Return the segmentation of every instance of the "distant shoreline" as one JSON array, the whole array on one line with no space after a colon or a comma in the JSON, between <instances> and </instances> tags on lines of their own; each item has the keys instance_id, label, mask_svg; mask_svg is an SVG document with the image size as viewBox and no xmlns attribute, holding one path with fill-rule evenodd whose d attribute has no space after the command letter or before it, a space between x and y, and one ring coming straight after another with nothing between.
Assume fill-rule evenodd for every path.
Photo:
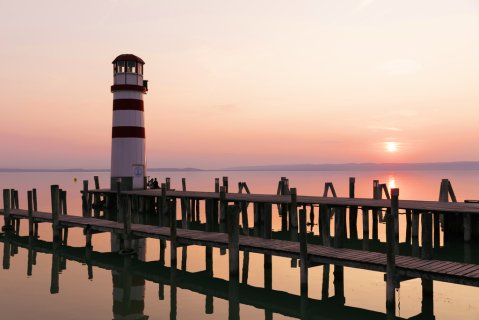
<instances>
[{"instance_id":1,"label":"distant shoreline","mask_svg":"<svg viewBox=\"0 0 479 320\"><path fill-rule=\"evenodd\" d=\"M282 165L241 166L216 169L184 168L148 168L148 172L197 172L220 171L387 171L438 171L443 170L462 171L479 170L479 161L462 161L458 162L417 163L354 163L332 164L304 164ZM41 172L110 172L109 169L94 168L90 169L78 168L54 169L35 168L0 168L0 173L18 173Z\"/></svg>"}]
</instances>

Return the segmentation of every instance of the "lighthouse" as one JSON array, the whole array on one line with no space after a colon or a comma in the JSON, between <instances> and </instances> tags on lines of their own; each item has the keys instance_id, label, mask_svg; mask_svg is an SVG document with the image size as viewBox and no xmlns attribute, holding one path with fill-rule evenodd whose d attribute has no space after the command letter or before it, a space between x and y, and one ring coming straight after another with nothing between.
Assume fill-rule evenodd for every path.
<instances>
[{"instance_id":1,"label":"lighthouse","mask_svg":"<svg viewBox=\"0 0 479 320\"><path fill-rule=\"evenodd\" d=\"M122 189L145 189L146 166L145 143L144 110L144 105L143 96L148 90L147 85L147 81L143 79L143 67L145 63L142 59L132 54L121 54L113 60L113 84L110 89L113 94L112 148L111 149L111 188L114 188L119 178L121 177Z\"/></svg>"}]
</instances>

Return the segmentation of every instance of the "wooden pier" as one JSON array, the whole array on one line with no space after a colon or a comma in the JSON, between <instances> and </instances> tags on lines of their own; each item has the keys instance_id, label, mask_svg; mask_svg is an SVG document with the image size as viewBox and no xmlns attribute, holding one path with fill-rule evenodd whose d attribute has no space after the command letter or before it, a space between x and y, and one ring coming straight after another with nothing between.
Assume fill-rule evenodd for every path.
<instances>
[{"instance_id":1,"label":"wooden pier","mask_svg":"<svg viewBox=\"0 0 479 320\"><path fill-rule=\"evenodd\" d=\"M242 189L249 192L245 183L239 183L239 193L228 193L228 181L224 178L222 187L216 179L215 192L203 192L187 191L184 179L182 191L170 190L168 178L161 189L128 191L122 190L119 182L115 191L100 189L97 182L95 190L88 190L88 183L84 183L82 216L66 215L66 195L56 186L52 186L52 213L36 211L36 200L32 191L28 192L28 210L21 210L18 206L18 192L4 189L4 209L0 213L4 215L7 232L17 226L20 219L29 219L29 235L37 234L36 224L44 222L52 224L54 242L60 242L69 228L76 227L84 229L87 247L91 247L92 234L99 232L107 232L118 235L123 241L122 248L124 254L132 253L131 241L141 238L154 238L160 240L160 248L164 249L166 240L171 244L171 270L177 269L177 247L183 247L183 255L188 245L206 246L206 260L211 262L212 248L217 246L224 254L228 248L230 282L238 284L240 271L239 252L265 254L265 269L270 268L272 255L291 258L291 266L300 265L301 297L308 297L308 268L320 265L329 273L329 265L334 265L334 277L343 278L344 266L385 273L386 287L386 303L388 315L395 315L395 291L400 282L413 278L421 278L427 289L432 287L432 281L436 280L479 287L479 264L432 260L432 248L438 246L439 215L464 215L466 221L479 214L479 203L469 203L399 200L399 189L392 189L390 194L384 185L374 182L374 199L354 198L354 180L350 180L350 198L337 198L332 182L326 185L323 197L304 196L298 195L295 188L289 188L287 179L280 180L277 195L241 193ZM400 209L407 216L407 232L416 244L416 249L411 256L399 255L399 219ZM372 216L373 238L378 236L378 220L382 219L386 224L387 248L386 253L370 251L368 245L370 212ZM362 212L363 226L363 250L343 248L348 221L351 237L357 237L357 212L360 208ZM282 230L289 232L289 239L272 239L272 205L277 205L282 221ZM315 218L314 208L319 208L317 213L321 244L310 243L306 225L308 208L311 223ZM98 211L92 217L92 208L99 205L115 208L113 221L99 216ZM200 202L204 202L204 215L206 222L204 230L192 230L189 225L200 218ZM159 217L155 225L141 223L141 214L149 212ZM248 205L252 202L254 211L253 228L251 232L248 216ZM464 241L471 241L471 226L464 223ZM181 204L181 220L177 219L177 201ZM334 218L334 237L330 229L330 218ZM418 245L419 230L421 230L421 251ZM383 190L389 199L381 199ZM329 190L333 193L333 197L326 197ZM349 221L345 220L349 209ZM422 217L420 226L418 217ZM380 216L385 211L385 217Z\"/></svg>"}]
</instances>

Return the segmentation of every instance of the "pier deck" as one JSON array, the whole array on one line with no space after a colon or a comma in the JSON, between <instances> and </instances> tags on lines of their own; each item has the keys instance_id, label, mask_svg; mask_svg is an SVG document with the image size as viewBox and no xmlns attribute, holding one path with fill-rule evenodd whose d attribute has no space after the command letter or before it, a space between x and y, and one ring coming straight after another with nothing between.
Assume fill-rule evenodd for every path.
<instances>
[{"instance_id":1,"label":"pier deck","mask_svg":"<svg viewBox=\"0 0 479 320\"><path fill-rule=\"evenodd\" d=\"M399 200L399 209L411 210L415 210L423 212L452 213L466 213L479 214L479 203L444 202L416 200ZM332 206L346 207L381 208L391 208L391 201L386 199L351 198L339 197L329 197L307 196L297 195L297 203L301 205L322 204ZM285 204L291 203L291 196L287 195L261 194L225 193L225 200L233 202L240 201L262 203ZM201 200L209 199L220 200L220 193L212 192L184 191L166 190L166 196L170 198L185 198ZM148 197L161 197L161 189L149 189L147 190L142 190L126 191L121 193L128 195L134 195ZM109 189L98 189L96 190L88 190L89 193L96 194L116 194L116 192Z\"/></svg>"},{"instance_id":2,"label":"pier deck","mask_svg":"<svg viewBox=\"0 0 479 320\"><path fill-rule=\"evenodd\" d=\"M396 266L398 275L409 277L420 277L428 279L475 286L479 286L479 265L437 260L426 260L414 257L402 256L396 256ZM307 249L308 259L312 262L333 264L343 266L382 272L386 272L387 260L387 254L343 248L335 248L319 245L308 244ZM300 243L291 241L260 238L249 236L239 236L239 249L252 252L292 258L300 258ZM224 248L228 248L228 234L223 233L181 229L177 229L176 239L179 244L208 246ZM58 219L60 227L73 227L88 228L92 230L115 233L122 233L124 229L123 223L94 218L66 215L60 215ZM139 224L131 224L131 232L132 236L170 240L170 228ZM44 212L33 212L33 220L37 222L53 222L52 214ZM10 214L11 218L20 219L28 219L28 210L11 209ZM0 210L1 215L4 210Z\"/></svg>"}]
</instances>

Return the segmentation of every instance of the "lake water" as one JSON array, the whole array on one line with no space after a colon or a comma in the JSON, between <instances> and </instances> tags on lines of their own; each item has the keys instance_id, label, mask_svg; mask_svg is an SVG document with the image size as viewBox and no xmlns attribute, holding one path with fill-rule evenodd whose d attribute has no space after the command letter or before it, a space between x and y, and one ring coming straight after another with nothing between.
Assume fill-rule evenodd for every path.
<instances>
[{"instance_id":1,"label":"lake water","mask_svg":"<svg viewBox=\"0 0 479 320\"><path fill-rule=\"evenodd\" d=\"M205 277L205 247L190 246L187 250L186 270L179 272L173 286L169 286L169 249L165 251L166 269L158 264L160 248L158 240L148 239L136 242L139 257L133 259L109 253L119 245L110 235L101 233L93 236L94 257L103 263L102 267L90 267L60 255L62 270L59 276L58 290L52 284L52 262L59 257L37 251L31 277L27 276L28 250L20 247L12 249L14 253L9 262L0 273L0 319L11 319L228 319L229 313L227 282L228 278L228 255L222 255L219 249L213 249L213 278ZM171 176L172 188L181 189L181 178L186 177L188 190L214 191L214 177L229 176L230 192L236 192L238 181L246 181L252 193L275 193L280 176L288 176L291 187L296 187L300 195L322 195L325 182L333 182L338 196L348 196L349 177L356 176L356 197L372 197L372 183L374 179L400 189L400 199L438 200L441 178L450 179L458 200L479 199L479 171L455 171L343 172L164 172L152 174L160 181ZM333 266L325 283L323 265L309 269L309 304L314 312L309 314L311 319L385 319L385 297L386 287L382 273L344 267L344 301L335 298ZM241 319L290 319L300 312L300 270L291 266L291 258L272 257L272 292L264 289L265 281L263 255L250 253L247 286L241 287L239 293ZM479 319L478 288L435 281L433 299L427 306L423 306L421 279L412 279L401 283L397 296L396 314L400 318L411 318L430 308L437 319ZM92 187L94 175L99 175L102 188L109 185L109 173L82 172L78 173L0 173L0 187L19 189L21 208L27 208L26 197L27 189L38 188L38 210L50 211L50 184L57 184L67 192L68 214L81 215L80 191L83 179L89 179ZM67 253L71 255L84 252L85 238L81 229L69 229L68 245L72 247ZM44 246L49 246L52 239L51 224L40 224L39 236ZM462 262L462 244L447 254ZM470 246L473 263L478 263L479 250L476 242ZM274 206L273 219L273 231L280 230L281 222ZM401 232L400 241L405 241L404 214L400 219ZM379 224L379 241L385 242L384 224ZM20 235L28 235L28 224L22 220ZM269 307L265 310L254 303L255 299L266 301ZM178 248L178 267L182 265L182 248ZM0 252L5 252L3 240L0 244ZM358 232L361 239L362 229L359 221ZM313 226L313 232L318 235L318 226ZM430 319L425 315L414 319ZM240 252L240 267L244 265Z\"/></svg>"}]
</instances>

